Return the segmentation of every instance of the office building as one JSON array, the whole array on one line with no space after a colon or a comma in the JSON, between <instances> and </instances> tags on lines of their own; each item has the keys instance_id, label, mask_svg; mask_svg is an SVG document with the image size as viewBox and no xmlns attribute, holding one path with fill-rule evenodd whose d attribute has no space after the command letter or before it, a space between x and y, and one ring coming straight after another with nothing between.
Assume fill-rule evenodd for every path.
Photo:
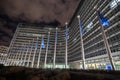
<instances>
[{"instance_id":1,"label":"office building","mask_svg":"<svg viewBox=\"0 0 120 80\"><path fill-rule=\"evenodd\" d=\"M55 63L56 67L64 67L64 65L60 65L64 63L65 47L65 30L60 29L62 28L57 28L57 34L56 48L56 52L53 51L55 51L56 29L56 28L52 28L51 26L51 28L48 26L44 27L40 26L30 25L23 24L19 24L14 35L10 45L9 48L8 57L6 63L7 61L7 65L14 65L30 67L34 67L34 68L38 67L38 63L39 65L39 67L44 67L45 59L46 52L47 52L46 67L52 68L53 65L54 53L56 53L55 59ZM42 37L44 40L44 44L45 48L41 48L42 42ZM48 44L48 50L46 50L47 48L47 42ZM48 35L49 35L49 43L48 40ZM50 34L48 34L49 32ZM36 48L37 46L37 50Z\"/></svg>"},{"instance_id":2,"label":"office building","mask_svg":"<svg viewBox=\"0 0 120 80\"><path fill-rule=\"evenodd\" d=\"M0 63L3 64L5 60L5 59L7 56L8 47L4 46L0 46Z\"/></svg>"},{"instance_id":3,"label":"office building","mask_svg":"<svg viewBox=\"0 0 120 80\"><path fill-rule=\"evenodd\" d=\"M99 20L99 17L96 10L99 10L102 15L106 18L107 18L110 23L109 27L104 27L104 30L107 37L107 41L108 41L113 59L116 69L116 70L120 70L120 13L119 9L120 5L120 0L81 0L78 7L75 12L68 25L69 29L69 38L67 42L68 42L68 54L67 52L68 58L68 66L71 68L78 68L78 69L82 68L82 48L80 35L80 31L79 22L77 16L80 15L80 20L82 23L84 34L82 37L83 39L83 43L85 59L85 67L88 69L106 69L106 66L110 65L110 63L106 50L104 42L101 31L101 24ZM19 25L14 36L9 48L9 55L7 61L9 65L20 65L25 64L22 66L26 66L30 67L31 66L33 62L33 57L34 59L34 67L37 67L38 61L41 61L39 62L40 66L39 67L43 65L45 61L45 58L46 48L40 50L40 47L42 39L42 35L44 35L45 48L47 44L48 34L49 31L50 33L50 45L48 49L47 63L49 67L53 67L53 61L54 57L55 49L56 28L53 28L49 26L43 27L36 26L32 25ZM58 42L56 46L56 58L55 62L57 68L57 65L64 67L65 61L65 47L65 28L58 28ZM39 49L35 50L36 46L35 46L37 38L39 38ZM34 44L34 48L33 46L32 50L27 50L30 49L26 47L29 43L31 47L33 42ZM38 60L40 54L41 54L40 59L41 60ZM35 55L35 56L32 55L36 54Z\"/></svg>"},{"instance_id":4,"label":"office building","mask_svg":"<svg viewBox=\"0 0 120 80\"><path fill-rule=\"evenodd\" d=\"M107 18L110 23L110 26L108 27L104 27L104 30L107 37L107 39L109 43L115 65L117 69L120 69L120 9L119 11L120 4L120 0L84 0L83 2L82 0L78 7L69 24L70 36L70 38L68 44L68 51L69 55L68 60L71 65L71 67L80 68L82 68L82 57L80 40L80 29L78 20L77 16L80 15L80 21L82 22L84 34L83 39L84 49L85 55L85 59L86 67L89 69L106 69L106 66L110 64L106 51L102 35L100 25L101 27L98 16L94 7L96 6L99 11L103 14L105 18Z\"/></svg>"}]
</instances>

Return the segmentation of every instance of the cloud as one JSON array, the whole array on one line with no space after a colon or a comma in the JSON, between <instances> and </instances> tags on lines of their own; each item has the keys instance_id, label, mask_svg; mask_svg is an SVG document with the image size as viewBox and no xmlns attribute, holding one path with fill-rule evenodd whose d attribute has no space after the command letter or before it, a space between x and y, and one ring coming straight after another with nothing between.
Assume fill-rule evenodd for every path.
<instances>
[{"instance_id":1,"label":"cloud","mask_svg":"<svg viewBox=\"0 0 120 80\"><path fill-rule=\"evenodd\" d=\"M26 21L32 23L38 23L42 21L46 22L47 23L51 22L56 20L61 23L62 27L66 21L69 21L73 14L80 0L1 0L0 7L0 8L3 12L3 13L7 15L12 19L16 19L14 20L18 19Z\"/></svg>"},{"instance_id":2,"label":"cloud","mask_svg":"<svg viewBox=\"0 0 120 80\"><path fill-rule=\"evenodd\" d=\"M12 37L13 34L12 29L7 28L2 24L4 23L0 22L0 31L4 32L5 33L9 36Z\"/></svg>"},{"instance_id":3,"label":"cloud","mask_svg":"<svg viewBox=\"0 0 120 80\"><path fill-rule=\"evenodd\" d=\"M1 32L0 36L1 40L0 41L0 45L4 45L8 46L12 37L17 26L16 24L19 22L23 22L30 23L38 24L58 26L65 26L65 22L68 21L69 23L71 16L72 18L73 13L74 13L77 6L80 1L81 0L0 0L0 34ZM2 18L2 23L1 21Z\"/></svg>"}]
</instances>

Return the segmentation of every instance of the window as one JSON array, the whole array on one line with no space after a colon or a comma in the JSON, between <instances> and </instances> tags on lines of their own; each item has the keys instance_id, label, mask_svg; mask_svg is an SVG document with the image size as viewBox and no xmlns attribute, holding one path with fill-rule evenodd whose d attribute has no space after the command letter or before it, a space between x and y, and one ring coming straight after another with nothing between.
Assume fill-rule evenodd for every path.
<instances>
[{"instance_id":1,"label":"window","mask_svg":"<svg viewBox=\"0 0 120 80\"><path fill-rule=\"evenodd\" d=\"M117 4L118 2L119 4L120 0L116 0Z\"/></svg>"},{"instance_id":2,"label":"window","mask_svg":"<svg viewBox=\"0 0 120 80\"><path fill-rule=\"evenodd\" d=\"M86 28L88 32L93 26L93 22L90 22L87 26Z\"/></svg>"},{"instance_id":3,"label":"window","mask_svg":"<svg viewBox=\"0 0 120 80\"><path fill-rule=\"evenodd\" d=\"M74 37L73 42L76 42L77 39L75 38Z\"/></svg>"},{"instance_id":4,"label":"window","mask_svg":"<svg viewBox=\"0 0 120 80\"><path fill-rule=\"evenodd\" d=\"M87 27L89 30L93 24L94 23L90 22Z\"/></svg>"},{"instance_id":5,"label":"window","mask_svg":"<svg viewBox=\"0 0 120 80\"><path fill-rule=\"evenodd\" d=\"M117 7L119 5L117 5L120 1L120 0L114 0L110 3L110 7L111 9Z\"/></svg>"}]
</instances>

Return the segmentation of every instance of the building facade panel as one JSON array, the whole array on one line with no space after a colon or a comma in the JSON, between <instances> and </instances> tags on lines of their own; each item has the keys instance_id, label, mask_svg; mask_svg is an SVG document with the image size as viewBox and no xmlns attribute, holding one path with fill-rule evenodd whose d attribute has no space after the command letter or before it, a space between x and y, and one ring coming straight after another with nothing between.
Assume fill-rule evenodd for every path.
<instances>
[{"instance_id":1,"label":"building facade panel","mask_svg":"<svg viewBox=\"0 0 120 80\"><path fill-rule=\"evenodd\" d=\"M99 60L99 65L103 65L102 63L102 59L106 59L107 61L104 65L110 64L108 59L107 56L104 56L102 55L107 55L101 31L101 24L100 24L98 16L94 8L96 5L98 10L107 18L110 23L110 26L108 27L104 27L104 30L107 37L107 39L109 43L113 58L116 61L115 59L119 60L117 61L119 64L120 54L120 35L120 13L119 9L120 5L120 1L118 0L88 0L84 0L82 5L78 5L81 7L77 8L76 12L73 17L69 25L70 33L70 37L71 37L69 41L70 41L68 45L69 47L68 46L69 59L69 63L71 63L78 62L82 64L82 57L80 41L81 40L80 37L79 23L77 17L79 15L80 15L80 19L82 23L83 27L84 34L83 39L84 48L86 63L87 67L89 68L91 67L87 65L92 65L91 63L97 64L98 65L96 61L97 61L96 57L98 57L102 56ZM115 65L118 65L116 62ZM71 42L74 41L74 43ZM70 51L73 50L72 52ZM79 58L77 57L80 56ZM71 46L72 44L72 48ZM101 63L100 61L101 59ZM105 70L105 67L104 68Z\"/></svg>"},{"instance_id":2,"label":"building facade panel","mask_svg":"<svg viewBox=\"0 0 120 80\"><path fill-rule=\"evenodd\" d=\"M42 27L33 26L25 25L19 25L17 28L16 32L11 42L11 45L8 47L10 47L9 51L8 60L7 58L8 65L19 65L17 64L27 66L28 64L29 68L34 62L34 67L36 67L39 62L39 64L41 65L39 66L44 65L45 59L46 50L48 39L48 32L50 32L49 41L49 43L47 55L47 64L52 64L53 62L54 51L56 32L56 28ZM65 56L64 58L65 52L65 30L61 30L59 27L57 30L58 34L58 38L56 46L56 64L63 64L65 59L64 60ZM41 47L42 42L42 38L44 35L44 43L45 47L43 50ZM38 48L36 45L38 44ZM40 59L39 57L40 54ZM37 42L38 40L38 43Z\"/></svg>"}]
</instances>

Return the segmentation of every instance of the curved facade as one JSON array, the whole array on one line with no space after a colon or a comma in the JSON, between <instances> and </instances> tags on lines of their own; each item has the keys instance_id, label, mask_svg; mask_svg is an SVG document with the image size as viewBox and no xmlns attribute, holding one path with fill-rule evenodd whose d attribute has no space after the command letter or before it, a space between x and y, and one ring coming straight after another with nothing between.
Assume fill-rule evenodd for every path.
<instances>
[{"instance_id":1,"label":"curved facade","mask_svg":"<svg viewBox=\"0 0 120 80\"><path fill-rule=\"evenodd\" d=\"M0 63L3 64L5 60L5 57L8 55L6 53L8 49L8 47L4 46L0 46Z\"/></svg>"},{"instance_id":2,"label":"curved facade","mask_svg":"<svg viewBox=\"0 0 120 80\"><path fill-rule=\"evenodd\" d=\"M113 60L115 64L117 70L120 70L120 13L119 9L120 5L120 0L83 0L85 1L81 1L75 13L71 19L70 23L68 24L69 30L68 49L68 64L70 68L82 68L82 56L81 45L80 40L81 42L80 35L80 29L78 21L77 16L80 15L80 19L82 23L83 27L84 34L82 38L83 38L83 44L85 55L85 61L87 69L106 69L106 66L110 64L106 51L101 31L101 24L100 24L98 16L94 8L96 6L103 15L107 18L110 23L110 27L104 27L104 30L107 37L108 43L109 43L112 54ZM49 67L52 67L54 57L56 28L49 28L52 26L43 27L39 27L32 25L33 26L27 25L19 25L14 36L9 48L9 55L7 61L9 66L10 65L21 65L30 67L34 62L34 67L37 67L38 61L38 57L40 53L40 48L42 37L43 34L44 36L45 48L47 44L48 35L48 32L50 32L50 44L48 48L48 50L47 63ZM65 28L58 28L58 42L56 46L56 59L55 61L56 65L60 65L64 68L65 58L65 32ZM38 67L42 67L44 65L45 59L46 48L41 50L41 54L39 62L40 66ZM32 46L32 42L34 44L32 49L28 50L27 51L26 45L30 44L30 48ZM37 38L39 38L38 41L39 44L38 49L34 49L37 47L35 46Z\"/></svg>"},{"instance_id":3,"label":"curved facade","mask_svg":"<svg viewBox=\"0 0 120 80\"><path fill-rule=\"evenodd\" d=\"M82 16L80 18L80 19L82 22L83 26L83 30L85 33L85 35L83 37L84 50L85 54L86 64L87 68L98 68L105 69L105 66L108 64L110 64L108 58L102 36L99 19L95 10L94 7L94 6L98 5L97 6L99 10L110 22L110 26L104 28L107 38L107 39L109 43L113 58L114 62L116 62L115 64L120 70L120 67L118 67L120 64L120 29L120 13L119 9L120 5L120 0L89 0L85 0L82 5L78 5L80 6L77 10L72 19L69 25L70 33L69 48L69 62L74 65L74 64L79 65L80 65L82 61L81 58L82 57L80 41L80 33L78 21L77 16L78 15Z\"/></svg>"},{"instance_id":4,"label":"curved facade","mask_svg":"<svg viewBox=\"0 0 120 80\"><path fill-rule=\"evenodd\" d=\"M7 58L8 65L17 65L31 67L36 67L38 63L40 64L39 67L43 67L44 66L46 50L47 46L48 38L48 32L50 32L49 37L49 44L47 52L47 59L46 63L52 66L54 57L55 44L56 32L56 28L42 27L31 25L33 26L29 25L18 25L17 30L16 28L16 32L12 40L9 48L9 52L8 59ZM60 65L64 63L65 47L65 30L63 30L59 28L57 29L58 37L56 45L56 56L55 61L56 65ZM45 47L43 50L41 47L42 36L44 36L44 43ZM37 39L38 37L38 46L36 50ZM39 55L40 53L40 57L39 59ZM33 66L30 65L34 64L33 65ZM29 44L29 48L28 46Z\"/></svg>"}]
</instances>

